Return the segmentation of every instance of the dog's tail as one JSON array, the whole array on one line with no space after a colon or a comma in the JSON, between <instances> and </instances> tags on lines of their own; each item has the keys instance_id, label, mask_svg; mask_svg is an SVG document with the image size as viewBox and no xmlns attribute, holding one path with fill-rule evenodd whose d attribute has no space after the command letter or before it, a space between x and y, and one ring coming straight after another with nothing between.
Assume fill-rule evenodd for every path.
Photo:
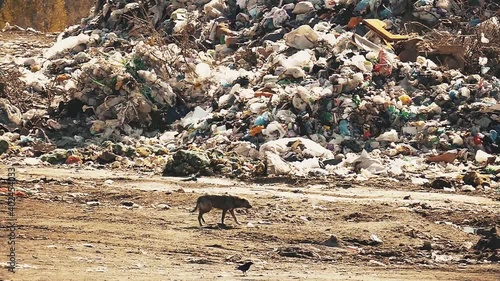
<instances>
[{"instance_id":1,"label":"dog's tail","mask_svg":"<svg viewBox=\"0 0 500 281\"><path fill-rule=\"evenodd\" d=\"M196 205L194 209L189 212L195 212L199 207L200 199L198 199Z\"/></svg>"}]
</instances>

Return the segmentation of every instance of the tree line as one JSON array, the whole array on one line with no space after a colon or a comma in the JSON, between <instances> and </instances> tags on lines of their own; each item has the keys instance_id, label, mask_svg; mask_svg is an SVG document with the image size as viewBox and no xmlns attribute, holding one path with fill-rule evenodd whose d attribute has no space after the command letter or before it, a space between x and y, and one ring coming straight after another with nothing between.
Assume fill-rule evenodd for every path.
<instances>
[{"instance_id":1,"label":"tree line","mask_svg":"<svg viewBox=\"0 0 500 281\"><path fill-rule=\"evenodd\" d=\"M89 9L94 5L94 0L0 0L0 29L8 22L12 25L18 25L25 28L29 27L46 32L53 32L62 31L67 26L80 23L80 19L89 15Z\"/></svg>"}]
</instances>

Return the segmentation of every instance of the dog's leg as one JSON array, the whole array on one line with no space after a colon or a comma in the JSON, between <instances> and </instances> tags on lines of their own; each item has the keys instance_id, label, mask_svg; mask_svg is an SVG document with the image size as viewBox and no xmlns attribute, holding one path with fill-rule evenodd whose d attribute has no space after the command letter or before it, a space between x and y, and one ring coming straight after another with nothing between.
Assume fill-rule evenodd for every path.
<instances>
[{"instance_id":1,"label":"dog's leg","mask_svg":"<svg viewBox=\"0 0 500 281\"><path fill-rule=\"evenodd\" d=\"M231 209L230 212L235 221L238 225L240 224L237 219L234 213L234 209Z\"/></svg>"},{"instance_id":2,"label":"dog's leg","mask_svg":"<svg viewBox=\"0 0 500 281\"><path fill-rule=\"evenodd\" d=\"M222 225L224 225L224 221L227 210L224 209L222 212Z\"/></svg>"},{"instance_id":3,"label":"dog's leg","mask_svg":"<svg viewBox=\"0 0 500 281\"><path fill-rule=\"evenodd\" d=\"M205 222L203 218L203 212L199 212L198 220L201 228L202 224L202 219L203 221L204 222Z\"/></svg>"}]
</instances>

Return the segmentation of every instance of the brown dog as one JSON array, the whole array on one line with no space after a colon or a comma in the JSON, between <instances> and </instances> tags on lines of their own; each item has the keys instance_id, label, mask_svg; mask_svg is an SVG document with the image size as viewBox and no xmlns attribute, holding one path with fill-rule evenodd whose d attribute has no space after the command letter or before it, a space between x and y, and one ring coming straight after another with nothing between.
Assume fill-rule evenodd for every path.
<instances>
[{"instance_id":1,"label":"brown dog","mask_svg":"<svg viewBox=\"0 0 500 281\"><path fill-rule=\"evenodd\" d=\"M222 209L222 225L224 225L224 219L228 209L237 224L240 224L237 219L234 213L234 208L252 208L248 200L234 196L222 195L205 195L201 196L197 199L196 207L190 212L195 212L198 208L199 212L198 219L200 226L202 226L202 221L205 223L203 216L204 213L208 213L212 208Z\"/></svg>"}]
</instances>

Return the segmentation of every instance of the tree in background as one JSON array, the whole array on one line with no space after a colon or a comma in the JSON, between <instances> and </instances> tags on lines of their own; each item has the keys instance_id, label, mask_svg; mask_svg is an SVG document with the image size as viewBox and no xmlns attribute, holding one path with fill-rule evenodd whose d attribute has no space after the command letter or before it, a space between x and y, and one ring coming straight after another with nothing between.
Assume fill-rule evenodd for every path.
<instances>
[{"instance_id":1,"label":"tree in background","mask_svg":"<svg viewBox=\"0 0 500 281\"><path fill-rule=\"evenodd\" d=\"M7 21L11 24L15 24L26 27L31 25L31 23L36 15L36 7L33 5L35 1L17 0L4 0L4 3L0 12L0 21L3 26Z\"/></svg>"},{"instance_id":2,"label":"tree in background","mask_svg":"<svg viewBox=\"0 0 500 281\"><path fill-rule=\"evenodd\" d=\"M65 3L66 3L67 19L67 25L81 24L81 19L89 16L91 8L94 6L95 0L66 0Z\"/></svg>"},{"instance_id":3,"label":"tree in background","mask_svg":"<svg viewBox=\"0 0 500 281\"><path fill-rule=\"evenodd\" d=\"M64 0L36 0L35 2L37 6L39 12L38 16L38 20L43 24L40 30L51 32L60 31L64 30L67 25L67 14Z\"/></svg>"},{"instance_id":4,"label":"tree in background","mask_svg":"<svg viewBox=\"0 0 500 281\"><path fill-rule=\"evenodd\" d=\"M66 26L79 23L81 18L88 16L90 7L91 8L95 0L7 0L0 0L0 29L8 22L13 25L18 25L24 27L32 27L38 30L46 32L51 32L62 31Z\"/></svg>"}]
</instances>

